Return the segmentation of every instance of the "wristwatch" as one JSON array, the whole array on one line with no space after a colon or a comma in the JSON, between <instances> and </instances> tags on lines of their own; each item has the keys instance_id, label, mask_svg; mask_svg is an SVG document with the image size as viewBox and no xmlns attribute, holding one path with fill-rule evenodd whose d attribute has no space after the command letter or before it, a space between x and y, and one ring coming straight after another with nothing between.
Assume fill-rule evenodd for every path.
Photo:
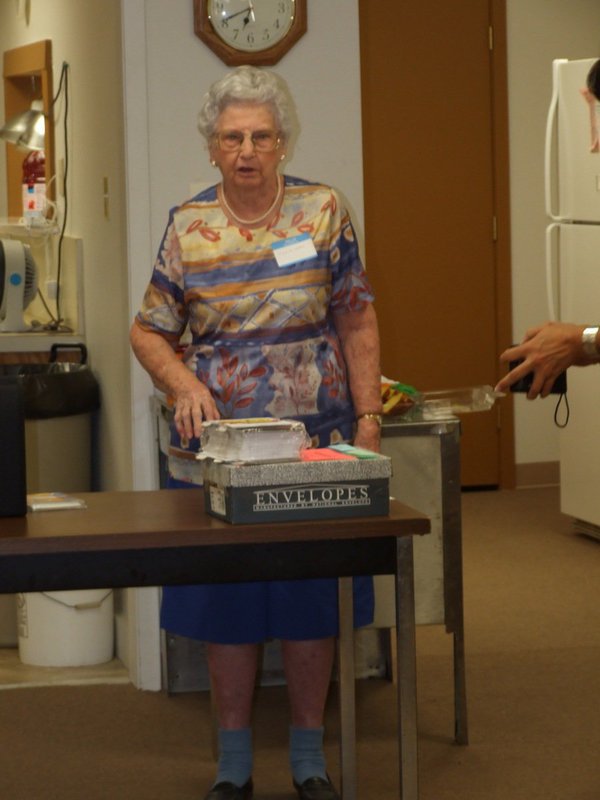
<instances>
[{"instance_id":1,"label":"wristwatch","mask_svg":"<svg viewBox=\"0 0 600 800\"><path fill-rule=\"evenodd\" d=\"M598 350L596 342L597 337L600 326L594 326L585 328L582 334L582 347L585 355L590 358L596 359L600 358L600 353Z\"/></svg>"}]
</instances>

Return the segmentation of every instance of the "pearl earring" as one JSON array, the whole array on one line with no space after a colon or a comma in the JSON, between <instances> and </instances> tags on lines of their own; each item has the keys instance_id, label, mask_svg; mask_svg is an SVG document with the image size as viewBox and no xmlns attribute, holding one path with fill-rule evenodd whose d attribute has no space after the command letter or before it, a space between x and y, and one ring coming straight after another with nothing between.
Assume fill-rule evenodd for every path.
<instances>
[{"instance_id":1,"label":"pearl earring","mask_svg":"<svg viewBox=\"0 0 600 800\"><path fill-rule=\"evenodd\" d=\"M216 167L217 167L217 162L213 159L211 159L210 163L213 168Z\"/></svg>"},{"instance_id":2,"label":"pearl earring","mask_svg":"<svg viewBox=\"0 0 600 800\"><path fill-rule=\"evenodd\" d=\"M282 161L286 158L286 154L284 152L280 157L280 161Z\"/></svg>"}]
</instances>

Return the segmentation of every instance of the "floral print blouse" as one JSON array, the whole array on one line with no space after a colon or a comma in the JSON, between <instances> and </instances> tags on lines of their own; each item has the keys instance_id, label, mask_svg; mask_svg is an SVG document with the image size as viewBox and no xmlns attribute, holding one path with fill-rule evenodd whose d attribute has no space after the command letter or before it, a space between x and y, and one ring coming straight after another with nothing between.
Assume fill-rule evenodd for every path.
<instances>
[{"instance_id":1,"label":"floral print blouse","mask_svg":"<svg viewBox=\"0 0 600 800\"><path fill-rule=\"evenodd\" d=\"M144 329L159 333L176 346L188 325L191 341L182 358L186 364L211 391L222 418L273 417L300 419L318 446L351 438L354 412L347 382L346 367L331 314L361 309L374 299L358 250L355 234L348 214L334 188L286 176L284 198L278 217L267 227L249 229L232 224L221 209L214 186L171 211L150 282L136 321ZM301 236L312 239L311 257L279 267L273 246ZM176 455L189 458L198 450L198 441L181 442L173 430L171 443Z\"/></svg>"}]
</instances>

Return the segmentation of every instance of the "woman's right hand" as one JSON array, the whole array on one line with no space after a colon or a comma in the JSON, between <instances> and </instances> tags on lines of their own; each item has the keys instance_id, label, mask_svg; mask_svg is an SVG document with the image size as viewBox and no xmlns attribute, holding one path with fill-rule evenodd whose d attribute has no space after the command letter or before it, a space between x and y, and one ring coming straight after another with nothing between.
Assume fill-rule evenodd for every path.
<instances>
[{"instance_id":1,"label":"woman's right hand","mask_svg":"<svg viewBox=\"0 0 600 800\"><path fill-rule=\"evenodd\" d=\"M220 418L215 402L208 388L189 372L190 380L186 381L186 386L174 392L174 421L177 431L183 440L201 436L202 422Z\"/></svg>"},{"instance_id":2,"label":"woman's right hand","mask_svg":"<svg viewBox=\"0 0 600 800\"><path fill-rule=\"evenodd\" d=\"M200 435L203 421L219 419L220 415L209 389L196 377L194 373L177 358L172 345L161 335L152 331L147 331L134 322L130 332L130 339L135 355L151 377L156 386L174 399L174 420L177 431L181 437L188 440Z\"/></svg>"}]
</instances>

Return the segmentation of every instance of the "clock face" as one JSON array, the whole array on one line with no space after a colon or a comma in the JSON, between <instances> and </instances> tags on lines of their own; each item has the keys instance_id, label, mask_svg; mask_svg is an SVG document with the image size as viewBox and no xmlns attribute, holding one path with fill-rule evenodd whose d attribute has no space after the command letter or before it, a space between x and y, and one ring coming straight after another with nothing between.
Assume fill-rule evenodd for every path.
<instances>
[{"instance_id":1,"label":"clock face","mask_svg":"<svg viewBox=\"0 0 600 800\"><path fill-rule=\"evenodd\" d=\"M207 0L208 17L216 35L228 46L237 51L249 53L258 53L271 48L286 38L293 24L296 11L296 0Z\"/></svg>"}]
</instances>

